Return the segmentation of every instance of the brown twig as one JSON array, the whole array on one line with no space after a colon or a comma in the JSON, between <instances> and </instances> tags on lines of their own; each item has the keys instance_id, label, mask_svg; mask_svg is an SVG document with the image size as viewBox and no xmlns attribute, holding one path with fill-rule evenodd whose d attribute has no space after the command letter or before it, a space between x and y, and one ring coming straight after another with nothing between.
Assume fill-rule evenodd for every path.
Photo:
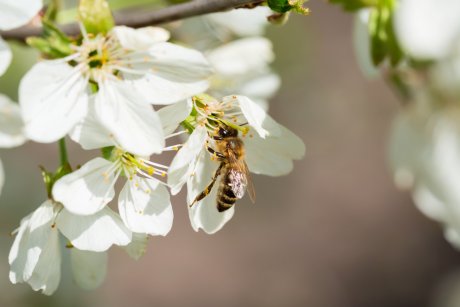
<instances>
[{"instance_id":1,"label":"brown twig","mask_svg":"<svg viewBox=\"0 0 460 307\"><path fill-rule=\"evenodd\" d=\"M180 4L153 11L131 11L114 17L117 25L124 25L136 28L147 26L160 24L196 16L227 10L235 8L252 7L265 2L260 0L195 0ZM20 28L8 31L0 31L0 35L5 39L24 41L27 37L34 36L39 36L42 32L42 27L29 25ZM73 23L59 26L62 31L69 35L77 35L80 31L77 23Z\"/></svg>"}]
</instances>

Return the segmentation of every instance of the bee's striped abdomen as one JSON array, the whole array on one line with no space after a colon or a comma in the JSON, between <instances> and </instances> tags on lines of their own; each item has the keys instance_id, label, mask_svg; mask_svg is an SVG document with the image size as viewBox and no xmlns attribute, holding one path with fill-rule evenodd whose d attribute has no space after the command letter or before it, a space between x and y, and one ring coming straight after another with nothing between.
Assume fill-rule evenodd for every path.
<instances>
[{"instance_id":1,"label":"bee's striped abdomen","mask_svg":"<svg viewBox=\"0 0 460 307\"><path fill-rule=\"evenodd\" d=\"M231 208L235 203L237 199L232 189L231 182L230 174L229 172L225 172L220 183L219 189L217 195L217 208L219 212L222 212L227 210Z\"/></svg>"}]
</instances>

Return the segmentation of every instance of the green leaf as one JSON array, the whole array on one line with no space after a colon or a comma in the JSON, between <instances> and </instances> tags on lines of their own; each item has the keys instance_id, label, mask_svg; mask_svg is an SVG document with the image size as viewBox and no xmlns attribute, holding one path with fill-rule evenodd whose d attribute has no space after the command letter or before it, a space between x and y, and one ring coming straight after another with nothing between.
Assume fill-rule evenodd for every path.
<instances>
[{"instance_id":1,"label":"green leaf","mask_svg":"<svg viewBox=\"0 0 460 307\"><path fill-rule=\"evenodd\" d=\"M106 34L109 30L113 28L115 24L111 11L108 4L106 0L80 0L80 4L78 10L79 15L80 19L84 26L87 32L95 34L101 33Z\"/></svg>"}]
</instances>

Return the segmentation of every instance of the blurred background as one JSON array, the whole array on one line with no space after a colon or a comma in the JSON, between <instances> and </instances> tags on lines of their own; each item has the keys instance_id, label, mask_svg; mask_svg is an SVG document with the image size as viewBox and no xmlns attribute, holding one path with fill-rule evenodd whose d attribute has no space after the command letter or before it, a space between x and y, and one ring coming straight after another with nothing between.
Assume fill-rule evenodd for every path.
<instances>
[{"instance_id":1,"label":"blurred background","mask_svg":"<svg viewBox=\"0 0 460 307\"><path fill-rule=\"evenodd\" d=\"M21 218L36 208L46 198L38 165L51 169L57 168L58 146L29 143L20 148L0 151L6 174L6 182L0 202L0 306L86 306L90 307L155 306L285 306L340 307L451 307L460 305L460 254L446 243L439 226L422 215L414 206L408 194L395 190L387 162L387 142L392 120L399 108L399 101L381 79L367 80L359 70L353 48L353 16L323 1L312 1L308 4L312 11L309 17L293 16L285 27L269 26L267 36L273 41L276 57L274 68L282 77L282 87L270 104L271 116L303 138L307 148L307 155L302 161L296 162L294 171L288 176L275 178L254 176L258 202L254 206L246 199L239 203L234 218L220 231L212 236L193 231L188 220L184 191L173 199L175 218L173 230L166 238L151 237L146 255L138 261L131 260L121 249L113 248L110 253L108 273L105 283L98 289L90 292L79 289L72 280L68 258L64 260L60 289L50 298L35 292L27 284L13 285L9 282L7 256L14 237L9 235L19 224ZM17 84L21 76L36 59L36 54L14 44L15 59L8 73L0 79L0 91L16 99ZM85 152L74 144L70 144L70 160L74 165L83 163L94 156L94 152ZM166 164L171 157L161 157Z\"/></svg>"}]
</instances>

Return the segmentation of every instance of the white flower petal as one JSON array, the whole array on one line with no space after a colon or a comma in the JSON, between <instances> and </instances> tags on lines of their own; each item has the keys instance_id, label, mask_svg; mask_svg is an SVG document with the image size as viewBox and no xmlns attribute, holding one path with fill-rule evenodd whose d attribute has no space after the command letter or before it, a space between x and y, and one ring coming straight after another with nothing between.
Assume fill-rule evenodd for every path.
<instances>
[{"instance_id":1,"label":"white flower petal","mask_svg":"<svg viewBox=\"0 0 460 307\"><path fill-rule=\"evenodd\" d=\"M8 30L19 27L29 22L34 16L38 14L43 5L42 0L0 0L0 30Z\"/></svg>"},{"instance_id":2,"label":"white flower petal","mask_svg":"<svg viewBox=\"0 0 460 307\"><path fill-rule=\"evenodd\" d=\"M118 82L105 82L100 88L95 100L95 107L97 117L106 129L111 132L118 145L127 151L140 156L149 156L154 153L161 153L164 146L164 136L158 114L148 105L138 102L134 94L130 92Z\"/></svg>"},{"instance_id":3,"label":"white flower petal","mask_svg":"<svg viewBox=\"0 0 460 307\"><path fill-rule=\"evenodd\" d=\"M395 29L398 39L404 50L414 57L422 59L437 59L445 56L449 54L460 36L460 2L456 0L404 0L399 3L395 13Z\"/></svg>"},{"instance_id":4,"label":"white flower petal","mask_svg":"<svg viewBox=\"0 0 460 307\"><path fill-rule=\"evenodd\" d=\"M305 153L305 146L302 140L288 129L280 125L279 126L281 134L277 137L268 136L264 139L256 134L251 136L246 135L243 139L246 150L246 160L249 170L254 173L272 176L279 176L287 174L293 170L293 159L301 159Z\"/></svg>"},{"instance_id":5,"label":"white flower petal","mask_svg":"<svg viewBox=\"0 0 460 307\"><path fill-rule=\"evenodd\" d=\"M74 280L78 286L84 289L89 290L94 289L101 285L105 279L107 270L107 252L101 252L83 251L76 248L71 248L71 263Z\"/></svg>"},{"instance_id":6,"label":"white flower petal","mask_svg":"<svg viewBox=\"0 0 460 307\"><path fill-rule=\"evenodd\" d=\"M70 133L70 136L72 140L78 143L86 150L96 149L115 145L115 140L111 136L109 131L105 127L101 125L96 117L94 105L94 100L90 100L89 110L86 116L74 127Z\"/></svg>"},{"instance_id":7,"label":"white flower petal","mask_svg":"<svg viewBox=\"0 0 460 307\"><path fill-rule=\"evenodd\" d=\"M280 77L276 74L271 73L269 74L264 74L260 76L246 81L241 87L238 91L238 93L251 98L255 102L257 103L257 99L268 99L272 97L278 90L281 84Z\"/></svg>"},{"instance_id":8,"label":"white flower petal","mask_svg":"<svg viewBox=\"0 0 460 307\"><path fill-rule=\"evenodd\" d=\"M63 204L66 209L75 214L86 215L91 215L103 209L113 198L115 194L114 185L117 174L111 170L113 163L102 158L98 157L86 163L79 169L61 178L54 184L52 193L55 200Z\"/></svg>"},{"instance_id":9,"label":"white flower petal","mask_svg":"<svg viewBox=\"0 0 460 307\"><path fill-rule=\"evenodd\" d=\"M169 43L160 43L153 46L149 49L149 54L150 58L149 63L153 65L152 73L167 80L186 83L194 83L202 80L210 76L213 71L208 61L202 53L196 50Z\"/></svg>"},{"instance_id":10,"label":"white flower petal","mask_svg":"<svg viewBox=\"0 0 460 307\"><path fill-rule=\"evenodd\" d=\"M182 101L162 108L157 112L161 120L163 128L165 135L169 135L173 133L179 126L181 122L185 120L190 114L193 106L191 100L187 98L187 100Z\"/></svg>"},{"instance_id":11,"label":"white flower petal","mask_svg":"<svg viewBox=\"0 0 460 307\"><path fill-rule=\"evenodd\" d=\"M148 238L149 238L147 234L143 233L133 233L132 236L132 241L127 245L122 247L128 254L132 259L138 260L146 253Z\"/></svg>"},{"instance_id":12,"label":"white flower petal","mask_svg":"<svg viewBox=\"0 0 460 307\"><path fill-rule=\"evenodd\" d=\"M47 143L56 141L66 135L75 125L79 121L86 115L88 104L87 81L82 75L78 68L74 68L67 64L60 61L44 61L34 65L30 71L25 75L21 81L19 89L19 99L27 136L34 141Z\"/></svg>"},{"instance_id":13,"label":"white flower petal","mask_svg":"<svg viewBox=\"0 0 460 307\"><path fill-rule=\"evenodd\" d=\"M426 187L419 184L414 190L413 197L415 203L419 210L427 216L431 218L440 222L446 222L449 218L449 211L446 205L435 195Z\"/></svg>"},{"instance_id":14,"label":"white flower petal","mask_svg":"<svg viewBox=\"0 0 460 307\"><path fill-rule=\"evenodd\" d=\"M0 76L4 74L9 66L11 62L12 58L12 53L7 43L0 37Z\"/></svg>"},{"instance_id":15,"label":"white flower petal","mask_svg":"<svg viewBox=\"0 0 460 307\"><path fill-rule=\"evenodd\" d=\"M117 26L112 29L112 32L117 38L124 49L139 51L144 51L150 48L154 44L162 42L166 42L171 37L168 31L162 28L156 27L147 27L136 29L124 26Z\"/></svg>"},{"instance_id":16,"label":"white flower petal","mask_svg":"<svg viewBox=\"0 0 460 307\"><path fill-rule=\"evenodd\" d=\"M35 291L41 290L43 294L50 295L54 293L58 287L61 275L61 256L59 244L59 235L57 230L53 230L51 233L46 246L43 251L30 279L27 281Z\"/></svg>"},{"instance_id":17,"label":"white flower petal","mask_svg":"<svg viewBox=\"0 0 460 307\"><path fill-rule=\"evenodd\" d=\"M274 54L272 48L272 43L267 39L263 37L253 37L236 40L226 44L211 51L207 56L208 59L216 71L216 74L237 75L242 75L254 72L254 70L263 69L274 60Z\"/></svg>"},{"instance_id":18,"label":"white flower petal","mask_svg":"<svg viewBox=\"0 0 460 307\"><path fill-rule=\"evenodd\" d=\"M270 136L280 136L281 130L280 125L273 120L264 110L262 107L252 101L248 97L242 96L236 96L227 96L222 99L223 102L234 102L239 105L244 116L247 120L250 126L255 129L258 134L263 138Z\"/></svg>"},{"instance_id":19,"label":"white flower petal","mask_svg":"<svg viewBox=\"0 0 460 307\"><path fill-rule=\"evenodd\" d=\"M14 284L24 282L24 269L26 265L27 259L28 240L29 234L28 229L28 225L33 214L32 213L22 219L19 227L16 231L17 233L9 253L8 261L10 265L9 280Z\"/></svg>"},{"instance_id":20,"label":"white flower petal","mask_svg":"<svg viewBox=\"0 0 460 307\"><path fill-rule=\"evenodd\" d=\"M204 93L209 86L209 82L206 80L194 82L184 82L172 81L162 77L152 74L148 74L143 78L126 82L138 96L138 100L157 105L165 105L174 103L189 98L194 95Z\"/></svg>"},{"instance_id":21,"label":"white flower petal","mask_svg":"<svg viewBox=\"0 0 460 307\"><path fill-rule=\"evenodd\" d=\"M133 232L140 233L144 233L152 235L161 235L165 236L171 229L173 221L173 213L169 194L166 188L157 180L135 177L131 180L127 181L119 196L118 206L120 215L126 226Z\"/></svg>"},{"instance_id":22,"label":"white flower petal","mask_svg":"<svg viewBox=\"0 0 460 307\"><path fill-rule=\"evenodd\" d=\"M62 210L58 216L56 222L63 235L67 237L74 247L82 250L98 252L107 251L113 244L123 246L129 244L131 240L131 232L126 228L118 215L109 208L107 207L92 215L85 216L72 214L66 210Z\"/></svg>"},{"instance_id":23,"label":"white flower petal","mask_svg":"<svg viewBox=\"0 0 460 307\"><path fill-rule=\"evenodd\" d=\"M31 214L24 218L21 222L17 236L10 251L9 257L10 271L10 279L12 283L25 282L30 283L34 290L42 289L45 294L51 294L56 289L59 282L60 274L60 257L58 243L58 232L54 224L55 214L53 202L47 200Z\"/></svg>"},{"instance_id":24,"label":"white flower petal","mask_svg":"<svg viewBox=\"0 0 460 307\"><path fill-rule=\"evenodd\" d=\"M274 13L267 7L259 6L252 9L242 9L232 10L228 12L216 13L205 16L213 22L222 27L227 29L235 34L239 36L252 36L263 35L264 30L266 25L268 25L267 17Z\"/></svg>"},{"instance_id":25,"label":"white flower petal","mask_svg":"<svg viewBox=\"0 0 460 307\"><path fill-rule=\"evenodd\" d=\"M207 136L207 132L206 128L202 126L197 126L187 141L175 156L168 170L168 185L170 186L172 195L176 195L181 189L183 185L192 174L195 166L194 161L198 156L204 147Z\"/></svg>"},{"instance_id":26,"label":"white flower petal","mask_svg":"<svg viewBox=\"0 0 460 307\"><path fill-rule=\"evenodd\" d=\"M202 200L194 204L191 208L189 206L189 215L192 227L197 232L201 227L207 234L212 234L220 230L233 216L235 206L223 212L219 212L217 209L216 197L219 186L217 181L210 193ZM211 161L210 157L206 149L203 149L200 153L194 171L195 175L190 177L187 183L187 204L191 204L197 195L201 193L211 181L212 178L218 166L217 161Z\"/></svg>"},{"instance_id":27,"label":"white flower petal","mask_svg":"<svg viewBox=\"0 0 460 307\"><path fill-rule=\"evenodd\" d=\"M0 94L0 148L9 148L21 145L26 141L23 131L23 127L24 125L21 117L19 105L10 100L7 96Z\"/></svg>"}]
</instances>

